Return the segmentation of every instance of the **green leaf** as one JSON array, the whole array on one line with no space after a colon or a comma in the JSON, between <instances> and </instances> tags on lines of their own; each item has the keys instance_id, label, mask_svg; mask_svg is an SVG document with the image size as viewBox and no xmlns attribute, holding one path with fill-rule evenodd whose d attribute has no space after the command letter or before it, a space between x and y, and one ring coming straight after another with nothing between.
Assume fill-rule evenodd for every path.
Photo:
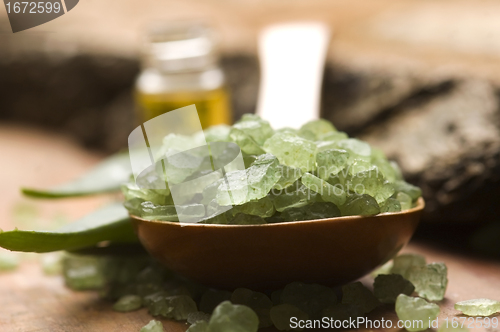
<instances>
[{"instance_id":1,"label":"green leaf","mask_svg":"<svg viewBox=\"0 0 500 332\"><path fill-rule=\"evenodd\" d=\"M122 183L126 182L131 174L131 169L129 155L128 153L118 153L106 159L100 163L83 176L71 182L49 189L22 188L22 194L36 198L60 198L82 196L108 192L118 191Z\"/></svg>"},{"instance_id":2,"label":"green leaf","mask_svg":"<svg viewBox=\"0 0 500 332\"><path fill-rule=\"evenodd\" d=\"M63 250L74 250L89 247L97 244L103 241L109 241L123 243L138 242L137 238L134 232L127 212L121 203L115 203L92 213L82 218L55 231L22 231L17 229L12 231L0 232L0 246L6 249L14 251L32 252L36 252L40 253Z\"/></svg>"}]
</instances>

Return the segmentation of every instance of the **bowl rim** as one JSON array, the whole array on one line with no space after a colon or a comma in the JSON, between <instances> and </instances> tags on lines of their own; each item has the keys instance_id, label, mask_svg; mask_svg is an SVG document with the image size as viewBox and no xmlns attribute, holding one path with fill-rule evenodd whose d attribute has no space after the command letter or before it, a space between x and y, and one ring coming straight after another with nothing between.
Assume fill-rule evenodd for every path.
<instances>
[{"instance_id":1,"label":"bowl rim","mask_svg":"<svg viewBox=\"0 0 500 332\"><path fill-rule=\"evenodd\" d=\"M380 218L388 216L411 214L422 211L426 205L423 197L419 197L416 202L416 206L404 211L380 213L376 215L365 216L359 215L328 218L308 220L272 223L260 224L239 225L225 224L209 224L187 223L183 223L168 221L149 220L130 214L129 215L133 220L137 220L143 222L158 224L163 224L182 227L191 227L224 228L239 228L262 227L276 227L285 225L304 224L318 222L344 222L361 219L372 218Z\"/></svg>"}]
</instances>

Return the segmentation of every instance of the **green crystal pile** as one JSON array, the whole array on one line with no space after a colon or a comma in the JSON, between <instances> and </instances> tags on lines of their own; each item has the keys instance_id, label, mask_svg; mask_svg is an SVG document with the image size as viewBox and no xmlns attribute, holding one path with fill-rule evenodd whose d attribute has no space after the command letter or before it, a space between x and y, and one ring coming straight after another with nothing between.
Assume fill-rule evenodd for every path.
<instances>
[{"instance_id":1,"label":"green crystal pile","mask_svg":"<svg viewBox=\"0 0 500 332\"><path fill-rule=\"evenodd\" d=\"M342 304L354 306L359 314L365 314L370 312L379 306L380 304L379 300L375 297L373 293L360 282L356 282L354 283L348 284L342 287L342 291L343 295L342 300Z\"/></svg>"},{"instance_id":2,"label":"green crystal pile","mask_svg":"<svg viewBox=\"0 0 500 332\"><path fill-rule=\"evenodd\" d=\"M375 297L379 299L380 302L385 303L395 303L396 299L399 294L411 295L415 291L415 286L409 281L405 279L399 274L380 274L375 278L374 285L374 293Z\"/></svg>"},{"instance_id":3,"label":"green crystal pile","mask_svg":"<svg viewBox=\"0 0 500 332\"><path fill-rule=\"evenodd\" d=\"M480 298L482 299L475 299L458 302L455 304L454 309L462 311L465 315L472 316L489 316L494 314L500 312L500 302L495 300Z\"/></svg>"},{"instance_id":4,"label":"green crystal pile","mask_svg":"<svg viewBox=\"0 0 500 332\"><path fill-rule=\"evenodd\" d=\"M298 282L294 282L287 285L279 294L278 304L286 304L294 306L312 318L318 317L322 310L337 303L337 296L332 288L316 284L306 284Z\"/></svg>"},{"instance_id":5,"label":"green crystal pile","mask_svg":"<svg viewBox=\"0 0 500 332\"><path fill-rule=\"evenodd\" d=\"M408 272L408 280L415 286L415 290L419 296L427 299L431 301L439 301L443 299L448 284L447 273L447 267L442 263L432 263L422 266L412 267Z\"/></svg>"},{"instance_id":6,"label":"green crystal pile","mask_svg":"<svg viewBox=\"0 0 500 332\"><path fill-rule=\"evenodd\" d=\"M470 330L466 327L461 326L461 323L456 327L453 326L451 322L445 322L438 328L437 332L469 332Z\"/></svg>"},{"instance_id":7,"label":"green crystal pile","mask_svg":"<svg viewBox=\"0 0 500 332\"><path fill-rule=\"evenodd\" d=\"M259 327L259 319L256 313L248 307L243 305L233 305L228 300L218 305L214 310L208 323L207 332L256 332Z\"/></svg>"},{"instance_id":8,"label":"green crystal pile","mask_svg":"<svg viewBox=\"0 0 500 332\"><path fill-rule=\"evenodd\" d=\"M414 287L417 294L421 297L431 301L439 301L443 299L445 294L448 282L447 273L447 268L445 264L436 262L427 264L423 256L415 254L403 254L394 258L391 268L389 270L387 265L383 273L386 274L388 270L392 274L401 275L405 280L410 282Z\"/></svg>"},{"instance_id":9,"label":"green crystal pile","mask_svg":"<svg viewBox=\"0 0 500 332\"><path fill-rule=\"evenodd\" d=\"M189 281L166 269L148 256L123 257L119 256L85 256L72 254L63 256L63 267L66 284L71 288L79 290L98 289L103 298L114 301L113 309L120 312L128 312L145 307L152 316L181 321L188 321L190 332L254 332L261 328L274 327L280 331L291 331L290 318L295 317L300 320L329 318L336 320L349 320L366 315L384 304L395 305L398 318L405 320L416 320L428 317L424 321L433 320L439 312L439 307L420 298L410 296L416 288L413 283L403 277L402 273L420 280L422 294L430 294L436 291L436 280L446 279L446 270L443 263L427 264L422 256L409 254L400 255L383 267L374 280L373 292L360 282L349 283L338 289L322 285L298 282L293 282L280 289L265 293L243 288L238 288L232 291L213 289ZM459 302L455 307L468 315L490 315L500 310L500 302L482 299ZM142 331L160 331L161 322L151 321ZM436 278L434 267L439 272L440 278ZM425 280L429 281L429 285L423 285ZM418 331L409 327L408 331Z\"/></svg>"},{"instance_id":10,"label":"green crystal pile","mask_svg":"<svg viewBox=\"0 0 500 332\"><path fill-rule=\"evenodd\" d=\"M10 252L1 250L3 251L0 251L0 271L9 271L14 270L18 267L20 262L19 255L15 253Z\"/></svg>"},{"instance_id":11,"label":"green crystal pile","mask_svg":"<svg viewBox=\"0 0 500 332\"><path fill-rule=\"evenodd\" d=\"M395 306L396 312L399 319L408 324L404 326L409 332L418 331L422 331L428 329L430 326L432 321L436 319L440 312L440 307L436 304L427 302L427 301L421 298L411 297L401 293L397 298Z\"/></svg>"},{"instance_id":12,"label":"green crystal pile","mask_svg":"<svg viewBox=\"0 0 500 332\"><path fill-rule=\"evenodd\" d=\"M295 306L290 304L279 304L272 307L270 311L270 316L273 323L276 328L280 331L284 331L291 330L290 323L290 318L295 317L300 320L305 320L309 319L309 315L301 310Z\"/></svg>"},{"instance_id":13,"label":"green crystal pile","mask_svg":"<svg viewBox=\"0 0 500 332\"><path fill-rule=\"evenodd\" d=\"M142 182L153 181L154 176L145 176L138 185L133 180L121 187L126 199L125 206L130 213L150 220L171 221L193 217L203 223L230 224L257 224L305 220L354 215L374 215L386 212L398 212L413 207L422 193L419 188L405 182L396 164L387 160L382 152L357 139L349 138L345 133L337 131L331 123L325 120L317 120L304 124L299 130L289 129L273 130L268 123L255 115L247 114L233 126L215 126L204 131L207 143L220 142L233 142L240 146L245 168L226 172L225 177L191 182L209 173L211 162L210 156L184 154L165 167L169 175L168 183L180 183L191 180L188 194L174 205L170 189L143 189ZM184 146L195 146L200 140L200 135L188 136L169 134L164 140L160 153L176 151Z\"/></svg>"},{"instance_id":14,"label":"green crystal pile","mask_svg":"<svg viewBox=\"0 0 500 332\"><path fill-rule=\"evenodd\" d=\"M137 310L141 308L142 306L142 300L140 296L136 295L127 295L120 297L116 303L114 304L113 309L116 311L123 312L127 312Z\"/></svg>"},{"instance_id":15,"label":"green crystal pile","mask_svg":"<svg viewBox=\"0 0 500 332\"><path fill-rule=\"evenodd\" d=\"M238 288L232 293L230 301L234 304L239 304L244 305L250 308L257 314L259 322L259 327L268 327L273 325L270 315L270 311L273 305L271 299L266 295L262 293L243 288Z\"/></svg>"},{"instance_id":16,"label":"green crystal pile","mask_svg":"<svg viewBox=\"0 0 500 332\"><path fill-rule=\"evenodd\" d=\"M104 287L107 282L107 273L106 268L107 262L99 257L85 256L71 256L67 255L63 261L63 273L65 280L67 286L75 290L99 289Z\"/></svg>"},{"instance_id":17,"label":"green crystal pile","mask_svg":"<svg viewBox=\"0 0 500 332\"><path fill-rule=\"evenodd\" d=\"M427 263L426 262L425 257L417 254L404 254L394 257L392 267L389 272L396 274L399 274L408 280L408 276L410 269L423 266Z\"/></svg>"},{"instance_id":18,"label":"green crystal pile","mask_svg":"<svg viewBox=\"0 0 500 332\"><path fill-rule=\"evenodd\" d=\"M152 320L148 323L148 324L141 328L140 332L164 332L163 325L160 321Z\"/></svg>"}]
</instances>

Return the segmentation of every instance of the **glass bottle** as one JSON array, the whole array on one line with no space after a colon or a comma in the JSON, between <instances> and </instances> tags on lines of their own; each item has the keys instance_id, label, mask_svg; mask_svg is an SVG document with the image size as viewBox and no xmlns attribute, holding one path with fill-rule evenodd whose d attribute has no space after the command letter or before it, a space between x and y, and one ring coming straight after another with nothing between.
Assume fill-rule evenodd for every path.
<instances>
[{"instance_id":1,"label":"glass bottle","mask_svg":"<svg viewBox=\"0 0 500 332\"><path fill-rule=\"evenodd\" d=\"M151 29L146 39L142 62L143 68L136 82L136 99L140 120L146 121L159 115L195 103L200 119L203 128L218 124L230 124L232 120L228 93L225 86L225 77L218 63L218 58L212 31L205 25L199 23L185 22L179 23L158 25Z\"/></svg>"}]
</instances>

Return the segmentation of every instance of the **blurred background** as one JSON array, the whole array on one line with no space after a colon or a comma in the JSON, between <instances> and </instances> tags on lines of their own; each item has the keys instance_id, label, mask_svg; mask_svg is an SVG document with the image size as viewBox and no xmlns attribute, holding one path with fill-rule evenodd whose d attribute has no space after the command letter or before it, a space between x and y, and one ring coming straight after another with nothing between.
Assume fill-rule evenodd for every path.
<instances>
[{"instance_id":1,"label":"blurred background","mask_svg":"<svg viewBox=\"0 0 500 332\"><path fill-rule=\"evenodd\" d=\"M136 83L146 62L144 36L148 26L155 21L201 20L208 23L216 34L218 64L225 78L223 104L229 115L224 121L238 120L242 114L255 112L259 80L259 62L257 56L257 34L267 24L297 20L319 20L329 25L333 32L322 84L321 114L339 129L374 144L399 163L408 181L422 187L427 207L417 238L488 255L500 257L500 22L500 2L483 0L434 1L390 0L367 1L303 0L169 0L83 0L70 12L53 21L13 35L5 11L0 9L0 159L2 167L0 215L3 227L21 226L20 221L34 218L42 208L52 220L71 219L102 203L102 199L70 200L41 205L21 198L17 191L20 185L47 187L73 178L107 155L127 147L127 136L138 123Z\"/></svg>"}]
</instances>

